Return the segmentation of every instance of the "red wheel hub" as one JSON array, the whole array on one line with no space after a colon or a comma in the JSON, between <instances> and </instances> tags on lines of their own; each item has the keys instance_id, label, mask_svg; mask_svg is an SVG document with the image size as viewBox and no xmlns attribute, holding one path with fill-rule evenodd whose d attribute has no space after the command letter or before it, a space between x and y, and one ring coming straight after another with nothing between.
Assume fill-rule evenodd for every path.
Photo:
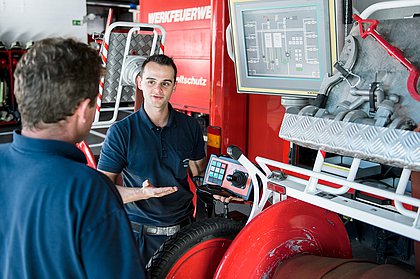
<instances>
[{"instance_id":1,"label":"red wheel hub","mask_svg":"<svg viewBox=\"0 0 420 279\"><path fill-rule=\"evenodd\" d=\"M221 259L232 241L232 240L224 238L215 238L210 240L204 241L196 245L186 252L175 264L168 274L166 278L178 279L193 278L213 278L213 276Z\"/></svg>"},{"instance_id":2,"label":"red wheel hub","mask_svg":"<svg viewBox=\"0 0 420 279\"><path fill-rule=\"evenodd\" d=\"M343 258L351 258L351 249L349 240L344 225L336 213L290 198L284 201L271 206L255 217L236 237L226 252L215 274L215 278L271 278L279 263L297 254L311 254L330 257Z\"/></svg>"}]
</instances>

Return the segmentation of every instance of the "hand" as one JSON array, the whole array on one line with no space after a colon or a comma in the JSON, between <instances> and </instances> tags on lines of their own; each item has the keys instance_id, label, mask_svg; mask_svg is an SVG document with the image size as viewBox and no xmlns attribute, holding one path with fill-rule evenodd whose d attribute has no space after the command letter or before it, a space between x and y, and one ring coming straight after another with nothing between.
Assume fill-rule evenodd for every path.
<instances>
[{"instance_id":1,"label":"hand","mask_svg":"<svg viewBox=\"0 0 420 279\"><path fill-rule=\"evenodd\" d=\"M151 184L149 180L145 180L142 185L142 187L141 189L143 194L145 198L152 198L156 197L156 198L165 196L173 193L177 191L179 189L176 187L155 187L155 186Z\"/></svg>"},{"instance_id":2,"label":"hand","mask_svg":"<svg viewBox=\"0 0 420 279\"><path fill-rule=\"evenodd\" d=\"M416 132L420 132L420 121L417 127L414 131Z\"/></svg>"},{"instance_id":3,"label":"hand","mask_svg":"<svg viewBox=\"0 0 420 279\"><path fill-rule=\"evenodd\" d=\"M213 195L213 198L216 200L218 200L224 203L230 203L232 201L242 202L245 201L241 198L232 196L227 197L218 195Z\"/></svg>"}]
</instances>

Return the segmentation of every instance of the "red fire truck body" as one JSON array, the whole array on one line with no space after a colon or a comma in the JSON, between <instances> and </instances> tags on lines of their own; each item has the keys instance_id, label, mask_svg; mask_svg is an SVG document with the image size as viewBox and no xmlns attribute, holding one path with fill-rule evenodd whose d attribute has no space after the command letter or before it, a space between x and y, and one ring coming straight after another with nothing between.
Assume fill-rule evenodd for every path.
<instances>
[{"instance_id":1,"label":"red fire truck body","mask_svg":"<svg viewBox=\"0 0 420 279\"><path fill-rule=\"evenodd\" d=\"M140 16L140 22L158 24L164 27L167 33L165 48L165 54L173 57L178 66L177 89L170 101L175 108L192 113L204 114L209 116L209 125L221 129L210 129L208 137L209 151L216 153L225 153L228 146L234 144L238 146L251 158L258 156L272 156L279 160L287 160L289 144L278 137L278 133L284 113L284 109L279 96L238 94L236 88L234 64L227 54L225 29L229 23L229 14L227 1L211 1L207 0L191 1L141 1ZM213 136L213 132L220 133L220 145L218 137Z\"/></svg>"}]
</instances>

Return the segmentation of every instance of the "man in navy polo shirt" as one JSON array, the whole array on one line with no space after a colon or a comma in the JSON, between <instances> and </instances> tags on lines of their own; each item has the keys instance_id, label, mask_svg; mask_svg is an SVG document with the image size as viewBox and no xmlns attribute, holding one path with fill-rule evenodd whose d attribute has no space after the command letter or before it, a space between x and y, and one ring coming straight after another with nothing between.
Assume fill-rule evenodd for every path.
<instances>
[{"instance_id":1,"label":"man in navy polo shirt","mask_svg":"<svg viewBox=\"0 0 420 279\"><path fill-rule=\"evenodd\" d=\"M205 170L205 156L203 136L198 122L193 118L174 110L168 101L176 88L176 78L177 70L173 60L165 55L153 55L143 63L142 70L137 80L137 86L143 93L144 101L140 110L115 124L109 129L101 151L98 169L102 171L116 183L117 175L122 174L124 187L116 185L124 201L138 242L140 253L144 266L167 237L175 233L183 226L190 223L194 209L192 201L193 195L189 188L186 172L191 171L192 176L202 176Z\"/></svg>"},{"instance_id":2,"label":"man in navy polo shirt","mask_svg":"<svg viewBox=\"0 0 420 279\"><path fill-rule=\"evenodd\" d=\"M14 131L12 144L0 145L0 240L0 278L145 278L145 272L140 260L131 229L121 198L110 180L103 174L87 166L84 154L74 145L88 135L94 117L98 83L103 70L97 52L86 45L70 39L55 38L39 41L22 57L15 71L15 93L22 119L22 131Z\"/></svg>"}]
</instances>

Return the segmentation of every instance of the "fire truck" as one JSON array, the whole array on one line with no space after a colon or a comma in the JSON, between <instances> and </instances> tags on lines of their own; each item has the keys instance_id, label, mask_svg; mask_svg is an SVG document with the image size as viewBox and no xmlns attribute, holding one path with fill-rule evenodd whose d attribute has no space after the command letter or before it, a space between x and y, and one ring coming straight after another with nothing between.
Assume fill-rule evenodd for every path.
<instances>
[{"instance_id":1,"label":"fire truck","mask_svg":"<svg viewBox=\"0 0 420 279\"><path fill-rule=\"evenodd\" d=\"M142 0L140 6L140 23L113 23L107 28L102 55L107 62L107 69L115 68L116 61L122 65L116 73L108 71L104 81L103 97L99 98L98 111L106 98L118 103L136 89L123 88L134 84L135 70L148 54L162 52L173 57L178 67L177 90L170 101L174 108L196 117L203 126L207 140L208 167L201 186L197 186L197 195L212 211L209 215L169 238L148 264L148 270L153 278L287 278L414 277L420 268L418 259L420 235L419 213L420 145L420 97L418 84L420 60L418 37L420 2L413 0L379 2L367 7L345 0L277 0L182 1ZM221 205L221 214L211 207L213 194L240 197L242 202ZM249 209L243 218L235 216L235 206ZM93 128L103 128L113 121L101 121L97 116ZM118 27L131 28L128 33L116 31ZM128 40L121 47L118 40ZM111 54L118 48L118 55Z\"/></svg>"}]
</instances>

